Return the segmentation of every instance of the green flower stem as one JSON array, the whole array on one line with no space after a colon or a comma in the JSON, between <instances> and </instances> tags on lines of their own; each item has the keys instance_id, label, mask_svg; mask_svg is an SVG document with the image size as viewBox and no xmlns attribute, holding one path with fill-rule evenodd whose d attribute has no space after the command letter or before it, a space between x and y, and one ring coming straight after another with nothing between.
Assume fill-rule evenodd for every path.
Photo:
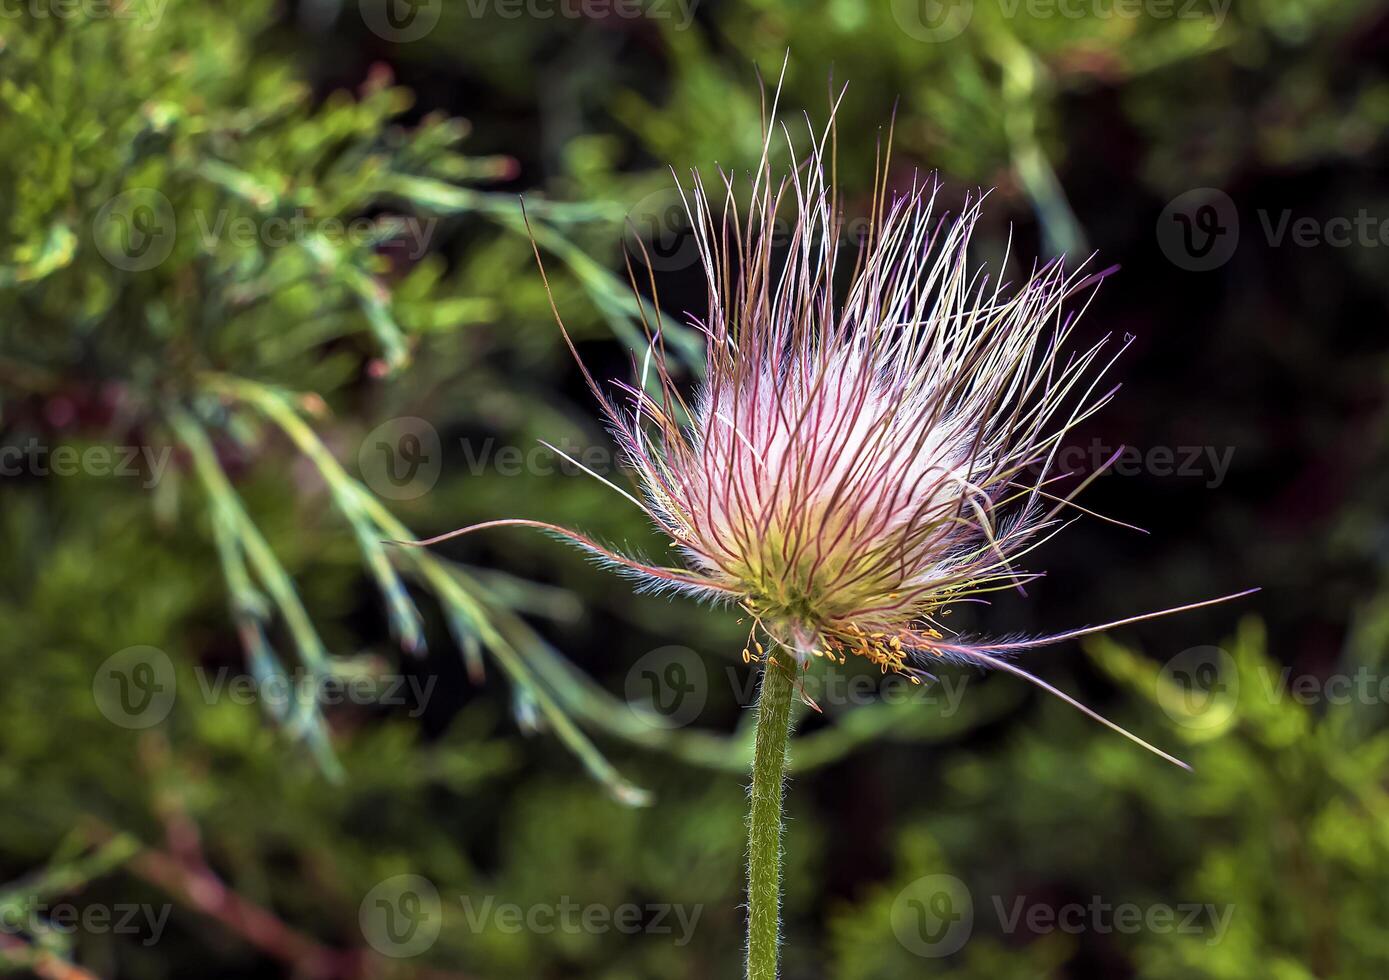
<instances>
[{"instance_id":1,"label":"green flower stem","mask_svg":"<svg viewBox=\"0 0 1389 980\"><path fill-rule=\"evenodd\" d=\"M749 818L748 873L748 943L747 980L775 980L778 974L780 878L782 814L790 722L790 709L794 679L792 665L770 663L764 671L758 702Z\"/></svg>"}]
</instances>

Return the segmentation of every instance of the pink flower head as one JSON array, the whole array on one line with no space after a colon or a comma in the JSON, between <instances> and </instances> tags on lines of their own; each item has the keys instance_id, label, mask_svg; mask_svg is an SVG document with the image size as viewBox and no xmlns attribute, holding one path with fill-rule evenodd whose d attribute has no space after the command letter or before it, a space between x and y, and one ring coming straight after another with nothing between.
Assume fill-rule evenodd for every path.
<instances>
[{"instance_id":1,"label":"pink flower head","mask_svg":"<svg viewBox=\"0 0 1389 980\"><path fill-rule=\"evenodd\" d=\"M1019 560L1055 530L1078 487L1065 497L1050 491L1057 448L1070 428L1106 404L1115 390L1099 390L1100 378L1125 345L1106 339L1075 353L1068 346L1077 317L1066 310L1072 297L1091 294L1106 273L1068 272L1060 259L1037 267L1026 281L1012 288L966 261L981 202L969 202L955 219L936 214L936 187L919 182L888 199L885 172L851 271L839 262L846 224L824 163L830 128L813 137L808 159L776 180L765 148L741 219L732 176L720 172L721 203L715 203L696 172L691 189L681 189L708 289L707 319L691 321L707 340L705 380L689 401L671 377L658 312L636 380L611 397L583 370L641 490L635 495L602 480L645 512L685 558L682 567L656 565L614 552L579 533L534 521L496 521L463 530L522 523L558 533L651 586L740 604L764 640L805 666L813 656L843 663L852 655L920 681L925 666L945 658L1022 675L1163 757L1178 762L1008 661L1009 654L1117 625L1024 640L985 643L954 636L942 622L951 603L1030 581ZM848 270L846 299L834 300Z\"/></svg>"}]
</instances>

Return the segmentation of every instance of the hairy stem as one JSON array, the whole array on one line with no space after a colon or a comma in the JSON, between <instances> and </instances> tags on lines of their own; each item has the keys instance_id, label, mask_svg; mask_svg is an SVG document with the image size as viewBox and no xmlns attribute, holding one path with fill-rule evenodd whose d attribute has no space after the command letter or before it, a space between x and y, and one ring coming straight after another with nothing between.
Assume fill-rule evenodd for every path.
<instances>
[{"instance_id":1,"label":"hairy stem","mask_svg":"<svg viewBox=\"0 0 1389 980\"><path fill-rule=\"evenodd\" d=\"M780 881L782 813L790 720L790 709L794 677L792 665L771 662L764 671L758 701L754 756L750 797L748 859L748 911L747 980L775 980L778 974Z\"/></svg>"}]
</instances>

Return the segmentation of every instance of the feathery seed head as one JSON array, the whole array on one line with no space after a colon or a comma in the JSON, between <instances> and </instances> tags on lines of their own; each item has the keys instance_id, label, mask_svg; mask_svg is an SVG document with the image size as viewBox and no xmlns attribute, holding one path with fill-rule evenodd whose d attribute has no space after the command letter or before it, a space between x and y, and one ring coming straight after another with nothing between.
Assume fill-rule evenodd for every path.
<instances>
[{"instance_id":1,"label":"feathery seed head","mask_svg":"<svg viewBox=\"0 0 1389 980\"><path fill-rule=\"evenodd\" d=\"M1065 508L1091 515L1072 500L1098 472L1062 496L1054 493L1056 449L1068 430L1110 400L1098 381L1125 345L1106 339L1077 351L1070 343L1077 316L1069 301L1092 293L1106 272L1066 271L1061 259L1038 266L1020 285L1008 286L967 260L980 199L952 218L936 213L936 186L916 179L903 193L889 193L886 163L880 171L863 238L847 276L840 263L845 218L825 164L834 123L811 138L807 156L778 179L770 162L771 130L742 205L731 175L720 172L720 201L709 194L697 172L682 193L707 287L707 316L691 322L706 340L705 378L688 402L670 372L658 303L638 377L611 397L578 362L639 485L639 497L588 471L643 510L686 559L682 568L653 564L617 553L577 532L538 521L511 519L476 525L423 543L500 525L535 526L560 535L656 589L670 588L740 605L755 620L744 661L768 659L784 648L803 667L816 655L844 664L851 655L919 681L925 665L944 659L1005 671L1026 679L1171 762L1184 765L1011 662L1013 654L1112 627L1226 601L1254 590L1043 637L1003 641L962 639L942 625L950 603L1028 582L1018 560L1058 528Z\"/></svg>"},{"instance_id":2,"label":"feathery seed head","mask_svg":"<svg viewBox=\"0 0 1389 980\"><path fill-rule=\"evenodd\" d=\"M824 174L822 134L806 163L775 184L767 158L753 180L750 221L741 228L734 217L732 178L723 176L728 202L716 212L698 177L687 200L709 289L709 317L696 325L707 337L706 381L689 407L672 382L657 335L643 385L625 387L625 405L604 404L656 522L685 553L690 571L663 581L738 599L773 637L802 657L812 652L864 655L885 669L907 670L907 655L943 637L935 618L947 601L1023 581L1011 560L1054 521L1043 486L1048 459L1067 427L1106 400L1093 396L1093 367L1105 343L1063 361L1063 347L1073 325L1062 306L1087 281L1052 262L1013 291L970 269L965 256L980 207L975 202L953 221L934 215L935 188L919 183L890 202L879 202L841 305L834 302L843 219ZM775 251L778 216L789 208L793 213L784 255Z\"/></svg>"}]
</instances>

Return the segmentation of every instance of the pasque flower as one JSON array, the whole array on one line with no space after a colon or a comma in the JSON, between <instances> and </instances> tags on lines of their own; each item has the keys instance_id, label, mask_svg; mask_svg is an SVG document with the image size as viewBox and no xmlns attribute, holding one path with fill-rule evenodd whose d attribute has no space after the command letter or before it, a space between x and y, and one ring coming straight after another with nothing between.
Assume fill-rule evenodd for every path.
<instances>
[{"instance_id":1,"label":"pasque flower","mask_svg":"<svg viewBox=\"0 0 1389 980\"><path fill-rule=\"evenodd\" d=\"M936 186L920 181L890 198L883 173L842 303L835 302L846 224L826 171L827 130L813 140L806 160L777 180L770 162L770 140L752 180L747 217L739 217L733 178L721 172L719 204L697 174L683 195L708 289L707 317L691 321L707 339L706 380L688 400L671 376L658 320L635 379L607 391L583 370L640 489L635 495L579 465L646 512L685 560L674 568L618 553L575 531L531 520L498 520L465 528L424 543L500 525L528 525L557 533L653 589L672 589L740 605L755 624L744 659L783 656L803 668L815 656L842 663L853 655L918 681L941 660L1004 670L1024 677L1170 761L1182 764L1012 663L1012 654L1114 626L1226 600L1229 596L1051 636L991 641L955 636L943 623L951 604L1023 585L1035 577L1020 562L1073 514L1091 514L1072 500L1084 484L1063 494L1053 464L1065 433L1113 397L1099 381L1127 342L1107 337L1077 352L1069 342L1079 315L1068 302L1091 294L1106 272L1068 271L1060 259L1041 265L1013 288L966 260L981 201L968 202L956 218L936 213Z\"/></svg>"},{"instance_id":2,"label":"pasque flower","mask_svg":"<svg viewBox=\"0 0 1389 980\"><path fill-rule=\"evenodd\" d=\"M1051 636L990 640L959 636L945 625L952 604L1023 586L1034 577L1022 564L1031 550L1085 509L1054 464L1066 432L1112 398L1100 379L1127 342L1106 338L1078 350L1071 341L1077 317L1105 275L1052 260L1012 287L967 261L981 201L970 201L954 219L936 212L936 186L919 180L893 193L884 164L851 270L840 264L846 225L826 162L832 128L811 136L808 154L782 176L774 176L768 139L743 206L727 173L712 196L698 173L682 193L708 290L706 316L691 321L706 339L706 377L688 399L671 373L658 306L634 380L605 388L591 376L564 334L636 480L634 493L588 471L645 512L682 558L670 566L618 553L574 530L527 519L492 520L424 543L499 525L527 525L557 533L653 589L670 589L741 606L753 623L744 659L763 662L750 798L747 974L750 980L775 980L778 962L781 810L794 675L820 657L841 665L854 656L919 681L942 660L998 669L1026 678L1166 759L1184 765L1014 664L1016 653L1113 626L1224 600L1202 602Z\"/></svg>"}]
</instances>

